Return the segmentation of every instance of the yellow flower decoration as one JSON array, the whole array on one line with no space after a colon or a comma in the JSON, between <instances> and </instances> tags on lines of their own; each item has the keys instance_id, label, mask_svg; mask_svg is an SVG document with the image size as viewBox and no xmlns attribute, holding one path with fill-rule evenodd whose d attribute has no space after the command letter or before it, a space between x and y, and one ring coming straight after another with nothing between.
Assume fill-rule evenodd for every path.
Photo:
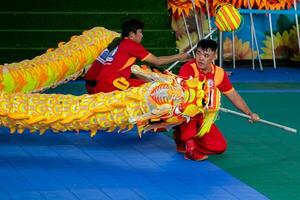
<instances>
[{"instance_id":1,"label":"yellow flower decoration","mask_svg":"<svg viewBox=\"0 0 300 200\"><path fill-rule=\"evenodd\" d=\"M289 38L290 44L293 51L293 58L292 56L291 60L300 61L300 56L298 42L296 27L297 26L293 26L293 27L290 31Z\"/></svg>"},{"instance_id":2,"label":"yellow flower decoration","mask_svg":"<svg viewBox=\"0 0 300 200\"><path fill-rule=\"evenodd\" d=\"M179 37L177 41L176 42L176 48L181 52L185 52L191 48L189 43L188 36L186 35L182 35L184 36ZM196 32L192 32L190 35L193 46L194 45L198 42L198 36Z\"/></svg>"},{"instance_id":3,"label":"yellow flower decoration","mask_svg":"<svg viewBox=\"0 0 300 200\"><path fill-rule=\"evenodd\" d=\"M172 15L171 25L172 29L175 33L177 38L181 36L186 34L186 31L183 19L184 18L180 17L177 19L173 16ZM190 32L198 31L197 30L196 25L194 17L191 16L186 18L188 28ZM209 33L209 26L208 19L202 19L198 18L198 23L200 24L201 22L202 30L205 35ZM197 15L199 15L198 13Z\"/></svg>"},{"instance_id":4,"label":"yellow flower decoration","mask_svg":"<svg viewBox=\"0 0 300 200\"><path fill-rule=\"evenodd\" d=\"M273 36L274 40L274 43L275 57L281 59L288 58L292 57L294 50L294 44L293 44L291 39L290 38L290 34L287 32L289 31L284 31L282 35L278 32ZM266 40L263 41L264 45L266 46L262 48L262 49L264 53L260 56L264 59L272 59L272 41L270 36L266 36Z\"/></svg>"},{"instance_id":5,"label":"yellow flower decoration","mask_svg":"<svg viewBox=\"0 0 300 200\"><path fill-rule=\"evenodd\" d=\"M291 59L291 60L296 61L300 61L300 54L296 54L296 52Z\"/></svg>"},{"instance_id":6,"label":"yellow flower decoration","mask_svg":"<svg viewBox=\"0 0 300 200\"><path fill-rule=\"evenodd\" d=\"M181 17L177 19L176 20L174 16L172 16L171 25L173 31L175 32L177 38L178 37L183 35L187 33L186 32L184 22L182 17Z\"/></svg>"},{"instance_id":7,"label":"yellow flower decoration","mask_svg":"<svg viewBox=\"0 0 300 200\"><path fill-rule=\"evenodd\" d=\"M244 42L236 36L235 36L234 40L235 50L235 59L238 60L247 60L252 59L252 53L255 58L257 55L257 51L253 51L250 47L249 42ZM223 43L223 48L224 46L223 52L224 60L232 60L232 40L227 37Z\"/></svg>"},{"instance_id":8,"label":"yellow flower decoration","mask_svg":"<svg viewBox=\"0 0 300 200\"><path fill-rule=\"evenodd\" d=\"M204 19L203 21L202 19L202 30L205 35L209 33L210 33L209 28L209 23L208 19Z\"/></svg>"}]
</instances>

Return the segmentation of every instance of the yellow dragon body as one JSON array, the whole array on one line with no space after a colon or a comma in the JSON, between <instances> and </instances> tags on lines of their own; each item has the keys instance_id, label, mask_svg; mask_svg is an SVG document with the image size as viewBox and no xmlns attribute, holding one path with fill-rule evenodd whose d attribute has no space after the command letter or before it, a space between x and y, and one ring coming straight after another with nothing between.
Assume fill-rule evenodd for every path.
<instances>
[{"instance_id":1,"label":"yellow dragon body","mask_svg":"<svg viewBox=\"0 0 300 200\"><path fill-rule=\"evenodd\" d=\"M108 45L115 38L119 36L119 33L114 32L101 27L96 27L88 31L84 31L82 35L71 37L70 41L66 43L62 42L58 43L58 48L54 49L50 49L45 53L30 60L24 60L20 62L0 65L0 91L10 93L23 92L21 93L39 92L51 87L54 87L62 83L76 78L82 74L83 70L93 62L96 58Z\"/></svg>"},{"instance_id":2,"label":"yellow dragon body","mask_svg":"<svg viewBox=\"0 0 300 200\"><path fill-rule=\"evenodd\" d=\"M136 124L140 134L145 131L162 127L169 127L178 124L192 116L203 112L203 104L205 97L205 93L203 89L204 83L194 79L188 80L184 80L172 74L163 74L155 73L148 69L141 68L136 65L132 67L132 72L141 77L150 81L139 87L134 87L124 91L117 91L109 93L100 93L92 95L84 95L80 96L53 94L27 94L21 93L9 94L4 92L0 93L0 125L10 128L11 133L16 131L22 134L25 129L29 129L31 132L38 131L42 134L46 129L51 129L55 132L89 130L91 131L91 136L94 136L98 130L114 131L117 127L121 130L132 129Z\"/></svg>"},{"instance_id":3,"label":"yellow dragon body","mask_svg":"<svg viewBox=\"0 0 300 200\"><path fill-rule=\"evenodd\" d=\"M91 64L100 53L114 39L120 35L118 33L99 27L84 32L79 36L73 36L69 42L59 44L57 49L49 49L46 53L31 60L26 60L16 63L0 65L0 126L8 127L11 133L17 132L22 133L26 128L32 132L39 131L42 135L47 129L51 129L55 132L74 131L86 130L91 132L92 137L100 130L112 131L116 129L122 130L131 129L136 125L140 136L143 131L154 130L158 128L169 128L185 121L199 113L207 113L207 109L203 110L203 102L208 102L206 84L195 79L185 80L172 74L155 73L148 69L135 66L131 69L136 75L150 81L139 87L131 88L124 91L77 96L56 94L32 94L32 92L38 92L78 77L87 66ZM203 135L208 129L215 118L213 114L209 119L198 135Z\"/></svg>"}]
</instances>

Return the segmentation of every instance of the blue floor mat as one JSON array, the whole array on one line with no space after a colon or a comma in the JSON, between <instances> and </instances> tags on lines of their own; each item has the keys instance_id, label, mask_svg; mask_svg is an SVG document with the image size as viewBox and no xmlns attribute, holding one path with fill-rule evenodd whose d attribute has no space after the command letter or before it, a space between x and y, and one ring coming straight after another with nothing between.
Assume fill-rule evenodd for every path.
<instances>
[{"instance_id":1,"label":"blue floor mat","mask_svg":"<svg viewBox=\"0 0 300 200\"><path fill-rule=\"evenodd\" d=\"M163 134L155 133L145 133L141 139L136 135L136 130L126 133L113 133L99 132L94 138L90 138L85 131L78 134L71 132L57 134L47 131L45 135L27 133L10 135L6 128L0 128L0 199L111 199L195 199L199 200L234 199L267 199L266 197L225 172L208 161L198 162L185 160L181 154L175 152L175 147L172 140Z\"/></svg>"}]
</instances>

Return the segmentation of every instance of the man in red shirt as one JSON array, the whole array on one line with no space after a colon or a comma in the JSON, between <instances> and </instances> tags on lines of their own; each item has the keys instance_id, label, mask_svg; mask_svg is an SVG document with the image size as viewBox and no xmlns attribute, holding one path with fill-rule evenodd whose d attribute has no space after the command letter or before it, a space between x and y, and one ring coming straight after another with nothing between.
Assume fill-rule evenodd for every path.
<instances>
[{"instance_id":1,"label":"man in red shirt","mask_svg":"<svg viewBox=\"0 0 300 200\"><path fill-rule=\"evenodd\" d=\"M191 77L195 77L202 81L202 80L206 80L208 84L209 98L205 109L215 109L218 102L216 97L218 90L222 93L240 110L251 117L251 121L255 121L259 120L259 116L251 111L243 99L233 87L224 69L213 64L213 62L216 57L217 44L214 40L206 39L200 41L197 46L195 59L192 60L186 63L180 68L179 75L185 79L189 79ZM219 154L224 152L227 146L226 141L222 134L215 124L212 124L211 128L207 132L200 136L197 135L203 122L203 115L199 114L192 118L189 122L185 122L174 129L174 137L177 147L177 151L185 153L184 157L187 159L196 160L202 160L207 159L209 154Z\"/></svg>"},{"instance_id":2,"label":"man in red shirt","mask_svg":"<svg viewBox=\"0 0 300 200\"><path fill-rule=\"evenodd\" d=\"M134 86L138 86L144 83L144 81L136 78L132 78L131 67L135 63L137 59L147 62L156 66L167 64L173 62L177 60L184 60L188 58L188 54L184 53L168 56L163 56L157 57L149 52L143 47L141 43L143 36L143 32L144 24L140 21L135 19L131 19L131 20L124 22L122 26L122 32L120 41L115 45L109 45L109 47L102 52L92 65L90 69L87 73L85 77L86 81L86 87L89 94L101 92L110 92L116 90L124 90L130 87Z\"/></svg>"}]
</instances>

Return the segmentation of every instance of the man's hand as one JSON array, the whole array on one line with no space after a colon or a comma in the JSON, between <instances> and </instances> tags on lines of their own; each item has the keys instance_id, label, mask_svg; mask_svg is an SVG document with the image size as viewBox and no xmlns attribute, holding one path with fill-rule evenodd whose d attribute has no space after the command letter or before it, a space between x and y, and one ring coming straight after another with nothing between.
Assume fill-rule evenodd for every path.
<instances>
[{"instance_id":1,"label":"man's hand","mask_svg":"<svg viewBox=\"0 0 300 200\"><path fill-rule=\"evenodd\" d=\"M257 121L261 119L260 118L258 114L250 112L250 114L248 114L250 117L249 122L251 122L252 123Z\"/></svg>"},{"instance_id":2,"label":"man's hand","mask_svg":"<svg viewBox=\"0 0 300 200\"><path fill-rule=\"evenodd\" d=\"M183 61L184 61L191 58L191 55L187 53L182 53L178 54L178 60Z\"/></svg>"}]
</instances>

